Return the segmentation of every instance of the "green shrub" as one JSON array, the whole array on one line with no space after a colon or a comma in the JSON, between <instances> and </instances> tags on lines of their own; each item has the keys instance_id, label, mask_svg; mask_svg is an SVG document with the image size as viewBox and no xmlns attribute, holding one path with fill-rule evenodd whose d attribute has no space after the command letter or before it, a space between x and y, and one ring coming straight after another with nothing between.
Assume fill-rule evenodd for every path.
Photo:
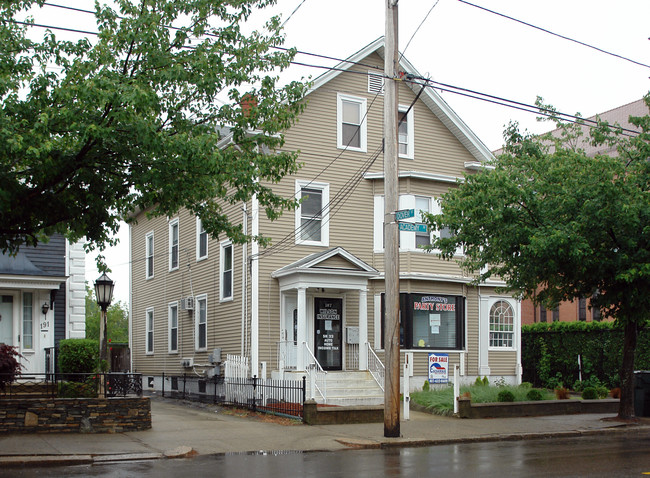
<instances>
[{"instance_id":1,"label":"green shrub","mask_svg":"<svg viewBox=\"0 0 650 478\"><path fill-rule=\"evenodd\" d=\"M535 389L530 389L526 395L526 398L530 401L539 401L543 399L542 393L539 390Z\"/></svg>"},{"instance_id":2,"label":"green shrub","mask_svg":"<svg viewBox=\"0 0 650 478\"><path fill-rule=\"evenodd\" d=\"M60 382L58 386L58 398L96 398L98 394L97 392L98 388L98 379L94 376L90 376L85 382Z\"/></svg>"},{"instance_id":3,"label":"green shrub","mask_svg":"<svg viewBox=\"0 0 650 478\"><path fill-rule=\"evenodd\" d=\"M484 376L483 379L482 383L484 386L488 386L489 384L489 380L487 376Z\"/></svg>"},{"instance_id":4,"label":"green shrub","mask_svg":"<svg viewBox=\"0 0 650 478\"><path fill-rule=\"evenodd\" d=\"M422 390L425 391L425 392L430 390L430 385L428 380L425 380L423 385Z\"/></svg>"},{"instance_id":5,"label":"green shrub","mask_svg":"<svg viewBox=\"0 0 650 478\"><path fill-rule=\"evenodd\" d=\"M586 400L590 400L597 399L598 397L598 393L596 388L592 387L585 387L582 393L582 398Z\"/></svg>"},{"instance_id":6,"label":"green shrub","mask_svg":"<svg viewBox=\"0 0 650 478\"><path fill-rule=\"evenodd\" d=\"M497 397L499 402L514 402L515 398L514 394L511 391L507 390L500 390Z\"/></svg>"},{"instance_id":7,"label":"green shrub","mask_svg":"<svg viewBox=\"0 0 650 478\"><path fill-rule=\"evenodd\" d=\"M89 339L66 339L59 342L58 361L60 373L67 374L90 374L96 372L98 367L99 349L98 341ZM76 377L70 377L73 381L82 382L86 379L81 376Z\"/></svg>"}]
</instances>

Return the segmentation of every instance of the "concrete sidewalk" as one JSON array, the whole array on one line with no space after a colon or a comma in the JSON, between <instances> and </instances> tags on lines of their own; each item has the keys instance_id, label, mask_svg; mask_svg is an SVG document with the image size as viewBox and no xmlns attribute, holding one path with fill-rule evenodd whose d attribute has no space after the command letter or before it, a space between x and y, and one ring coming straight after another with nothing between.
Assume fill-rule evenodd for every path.
<instances>
[{"instance_id":1,"label":"concrete sidewalk","mask_svg":"<svg viewBox=\"0 0 650 478\"><path fill-rule=\"evenodd\" d=\"M351 448L371 448L401 446L423 446L449 443L578 436L599 433L623 433L635 436L650 436L650 420L644 419L633 425L610 420L612 415L574 415L493 419L461 419L411 411L410 420L401 422L401 438L383 438L383 423L310 426L300 423L280 424L260 418L235 416L229 409L153 397L152 402L152 430L111 434L14 434L0 437L0 466L87 463L106 461L136 460L236 452L340 450Z\"/></svg>"}]
</instances>

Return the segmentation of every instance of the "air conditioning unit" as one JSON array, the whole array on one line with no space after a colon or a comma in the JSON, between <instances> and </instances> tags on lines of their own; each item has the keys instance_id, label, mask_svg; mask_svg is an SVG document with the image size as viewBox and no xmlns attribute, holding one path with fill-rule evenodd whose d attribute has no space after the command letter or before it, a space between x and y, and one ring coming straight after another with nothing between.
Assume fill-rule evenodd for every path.
<instances>
[{"instance_id":1,"label":"air conditioning unit","mask_svg":"<svg viewBox=\"0 0 650 478\"><path fill-rule=\"evenodd\" d=\"M215 348L211 354L209 355L208 360L211 364L217 364L221 363L221 348Z\"/></svg>"},{"instance_id":2,"label":"air conditioning unit","mask_svg":"<svg viewBox=\"0 0 650 478\"><path fill-rule=\"evenodd\" d=\"M182 368L189 368L193 367L193 358L182 358L180 362Z\"/></svg>"},{"instance_id":3,"label":"air conditioning unit","mask_svg":"<svg viewBox=\"0 0 650 478\"><path fill-rule=\"evenodd\" d=\"M194 310L194 298L193 296L189 296L187 297L182 299L181 302L181 309L186 310L190 311Z\"/></svg>"}]
</instances>

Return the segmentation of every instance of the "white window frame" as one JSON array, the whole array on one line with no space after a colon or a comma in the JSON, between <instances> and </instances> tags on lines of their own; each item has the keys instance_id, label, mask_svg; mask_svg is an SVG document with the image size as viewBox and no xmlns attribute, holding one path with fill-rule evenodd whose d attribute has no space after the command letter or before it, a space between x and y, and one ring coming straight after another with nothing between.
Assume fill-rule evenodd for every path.
<instances>
[{"instance_id":1,"label":"white window frame","mask_svg":"<svg viewBox=\"0 0 650 478\"><path fill-rule=\"evenodd\" d=\"M414 197L415 211L414 222L419 223L423 223L421 212L423 209L417 207L418 198L419 199L428 201L428 207L426 213L436 213L435 208L436 201L433 197L416 195ZM416 231L413 236L414 244L414 248L417 250L424 250L423 247L418 247L417 242L418 233ZM422 235L428 235L428 245L431 245L433 233L430 230Z\"/></svg>"},{"instance_id":2,"label":"white window frame","mask_svg":"<svg viewBox=\"0 0 650 478\"><path fill-rule=\"evenodd\" d=\"M22 351L34 351L34 342L36 338L34 333L36 302L36 294L32 292L23 292L21 312L21 325L20 330L21 338L20 343ZM25 338L28 334L32 342L30 346L25 346L26 342ZM26 328L28 328L27 322L31 323L31 330L28 330L29 334L26 333ZM27 305L26 300L28 296L31 298L31 304ZM27 316L31 314L31 318Z\"/></svg>"},{"instance_id":3,"label":"white window frame","mask_svg":"<svg viewBox=\"0 0 650 478\"><path fill-rule=\"evenodd\" d=\"M350 151L367 152L367 119L366 115L367 109L367 98L353 96L341 93L337 93L337 148ZM360 122L360 147L349 146L343 143L343 103L344 101L358 104L360 109L359 114Z\"/></svg>"},{"instance_id":4,"label":"white window frame","mask_svg":"<svg viewBox=\"0 0 650 478\"><path fill-rule=\"evenodd\" d=\"M201 218L197 216L196 219L196 262L204 260L208 258L209 244L209 238L207 233L203 227ZM201 241L202 237L205 237L205 254L201 256Z\"/></svg>"},{"instance_id":5,"label":"white window frame","mask_svg":"<svg viewBox=\"0 0 650 478\"><path fill-rule=\"evenodd\" d=\"M154 276L155 271L154 262L155 255L154 254L155 242L154 231L151 231L145 235L145 254L146 258L145 267L145 276L147 280L152 279Z\"/></svg>"},{"instance_id":6,"label":"white window frame","mask_svg":"<svg viewBox=\"0 0 650 478\"><path fill-rule=\"evenodd\" d=\"M155 322L154 309L155 308L151 307L146 309L145 318L145 351L147 355L153 355L155 347L154 346L154 328ZM151 341L149 338L151 335Z\"/></svg>"},{"instance_id":7,"label":"white window frame","mask_svg":"<svg viewBox=\"0 0 650 478\"><path fill-rule=\"evenodd\" d=\"M229 240L225 240L220 243L220 275L219 273L220 281L220 301L232 301L234 297L234 248L232 242ZM230 289L230 295L226 296L224 293L224 286L227 280L224 276L226 275L226 272L230 272L230 277L229 281ZM225 269L226 249L230 250L231 259L230 270Z\"/></svg>"},{"instance_id":8,"label":"white window frame","mask_svg":"<svg viewBox=\"0 0 650 478\"><path fill-rule=\"evenodd\" d=\"M174 271L179 269L180 257L180 235L179 218L174 219L169 221L168 235L169 237L169 272ZM177 236L177 241L175 245L176 249L174 251L174 246L173 241L174 237L173 232L176 228ZM176 257L176 265L174 266L173 264L174 252Z\"/></svg>"},{"instance_id":9,"label":"white window frame","mask_svg":"<svg viewBox=\"0 0 650 478\"><path fill-rule=\"evenodd\" d=\"M399 113L404 113L409 112L406 114L407 128L407 151L405 154L399 153L399 140L398 143L398 152L400 158L410 159L414 159L414 107L409 108L409 106L399 105L398 110ZM399 125L399 119L398 122Z\"/></svg>"},{"instance_id":10,"label":"white window frame","mask_svg":"<svg viewBox=\"0 0 650 478\"><path fill-rule=\"evenodd\" d=\"M177 354L178 352L179 332L178 322L179 314L178 315L179 308L179 304L177 300L168 304L168 353L173 354ZM172 333L175 329L176 333L176 345L174 348L172 341ZM176 318L175 328L173 321L174 315L172 311L176 310L175 311L175 320Z\"/></svg>"},{"instance_id":11,"label":"white window frame","mask_svg":"<svg viewBox=\"0 0 650 478\"><path fill-rule=\"evenodd\" d=\"M207 294L204 294L196 296L195 311L195 351L203 351L207 350L207 310L208 306L207 299ZM202 348L199 342L201 325L204 325L205 329L205 344ZM205 312L205 317L201 317L201 303L205 304L204 310Z\"/></svg>"},{"instance_id":12,"label":"white window frame","mask_svg":"<svg viewBox=\"0 0 650 478\"><path fill-rule=\"evenodd\" d=\"M329 246L329 183L314 182L301 180L296 180L295 187L295 197L300 200L301 194L303 188L321 190L322 207L321 212L321 241L305 240L301 239L302 225L302 220L301 207L295 209L295 243L303 245Z\"/></svg>"},{"instance_id":13,"label":"white window frame","mask_svg":"<svg viewBox=\"0 0 650 478\"><path fill-rule=\"evenodd\" d=\"M517 332L519 325L517 313L517 309L513 300L510 300L506 298L499 297L490 301L487 313L488 329L488 350L499 351L513 351L517 349ZM503 334L507 334L511 336L512 345L493 345L492 331L491 329L492 323L491 316L493 307L500 302L504 302L509 306L512 312L512 326L511 330L499 331L493 331L496 333Z\"/></svg>"}]
</instances>

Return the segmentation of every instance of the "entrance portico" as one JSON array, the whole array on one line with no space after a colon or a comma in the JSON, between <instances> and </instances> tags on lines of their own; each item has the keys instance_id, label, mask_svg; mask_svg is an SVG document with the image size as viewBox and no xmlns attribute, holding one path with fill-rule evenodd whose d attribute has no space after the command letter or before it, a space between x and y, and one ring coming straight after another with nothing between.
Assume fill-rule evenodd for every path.
<instances>
[{"instance_id":1,"label":"entrance portico","mask_svg":"<svg viewBox=\"0 0 650 478\"><path fill-rule=\"evenodd\" d=\"M351 364L346 363L345 347L358 345L358 370L367 370L368 317L367 312L367 287L369 278L378 276L378 271L341 247L337 247L307 256L272 273L272 277L279 281L281 300L280 342L281 348L280 369L285 369L302 371L318 362L325 370L342 370L351 368ZM349 332L351 327L358 327L358 342Z\"/></svg>"}]
</instances>

